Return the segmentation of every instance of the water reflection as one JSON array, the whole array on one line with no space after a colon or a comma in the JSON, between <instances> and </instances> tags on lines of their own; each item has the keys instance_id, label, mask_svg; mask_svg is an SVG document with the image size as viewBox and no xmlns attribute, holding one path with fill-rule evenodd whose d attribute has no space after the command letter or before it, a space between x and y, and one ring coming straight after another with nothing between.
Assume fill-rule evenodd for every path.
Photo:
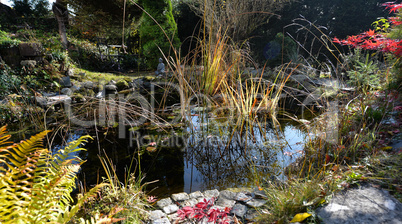
<instances>
[{"instance_id":1,"label":"water reflection","mask_svg":"<svg viewBox=\"0 0 402 224\"><path fill-rule=\"evenodd\" d=\"M198 190L202 191L216 188L221 190L231 187L247 187L254 186L254 175L259 174L284 178L282 174L282 168L292 162L302 148L302 142L305 136L304 132L298 128L297 124L283 121L280 126L276 128L269 122L262 122L252 124L244 123L243 132L238 131L239 125L217 125L216 120L212 121L211 114L205 113L192 114L191 119L193 128L186 128L183 133L173 131L166 133L147 129L130 132L130 137L123 139L118 139L118 133L110 130L106 134L101 132L91 134L99 137L86 145L87 151L81 152L79 156L85 160L78 178L88 187L101 181L100 177L105 176L103 169L98 157L107 155L112 161L120 181L123 182L129 172L138 172L139 165L146 176L145 181L160 180L156 183L150 184L146 189L152 194L160 197L179 192L193 192ZM146 146L155 141L155 139L159 139L155 151L148 151ZM138 151L142 156L138 162ZM138 145L142 146L139 152Z\"/></svg>"}]
</instances>

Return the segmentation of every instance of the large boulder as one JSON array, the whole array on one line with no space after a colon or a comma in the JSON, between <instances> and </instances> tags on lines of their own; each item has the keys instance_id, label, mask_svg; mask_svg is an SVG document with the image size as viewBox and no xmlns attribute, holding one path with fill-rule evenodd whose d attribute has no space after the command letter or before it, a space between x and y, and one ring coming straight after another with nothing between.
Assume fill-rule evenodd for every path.
<instances>
[{"instance_id":1,"label":"large boulder","mask_svg":"<svg viewBox=\"0 0 402 224\"><path fill-rule=\"evenodd\" d=\"M20 54L23 59L30 59L38 61L42 61L44 55L43 50L41 43L37 43L33 42L31 43L21 43L19 44L19 48Z\"/></svg>"}]
</instances>

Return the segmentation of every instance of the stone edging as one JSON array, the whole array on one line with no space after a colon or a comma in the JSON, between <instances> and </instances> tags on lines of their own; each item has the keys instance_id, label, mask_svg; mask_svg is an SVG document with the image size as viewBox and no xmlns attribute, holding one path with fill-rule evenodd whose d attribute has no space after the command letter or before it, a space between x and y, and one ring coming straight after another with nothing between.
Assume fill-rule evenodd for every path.
<instances>
[{"instance_id":1,"label":"stone edging","mask_svg":"<svg viewBox=\"0 0 402 224\"><path fill-rule=\"evenodd\" d=\"M158 210L150 211L149 214L149 223L154 224L188 223L187 222L179 220L177 213L178 210L186 206L192 207L198 203L204 201L204 199L209 200L212 198L216 199L213 208L218 208L222 211L227 207L231 209L228 218L233 221L235 217L243 222L241 223L249 222L253 222L258 215L259 214L256 208L263 206L267 201L263 199L267 195L262 191L254 190L253 192L245 190L227 190L219 191L216 189L202 192L198 191L188 194L183 192L183 193L172 194L170 197L159 200L156 204ZM204 218L200 223L210 223Z\"/></svg>"}]
</instances>

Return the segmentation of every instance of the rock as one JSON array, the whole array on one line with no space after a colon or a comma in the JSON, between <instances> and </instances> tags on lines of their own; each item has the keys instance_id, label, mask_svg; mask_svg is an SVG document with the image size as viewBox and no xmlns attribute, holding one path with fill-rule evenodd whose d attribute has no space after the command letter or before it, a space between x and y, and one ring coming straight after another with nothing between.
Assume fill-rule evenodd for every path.
<instances>
[{"instance_id":1,"label":"rock","mask_svg":"<svg viewBox=\"0 0 402 224\"><path fill-rule=\"evenodd\" d=\"M180 193L171 195L171 198L175 201L184 201L189 199L189 195L188 194L183 192L184 193Z\"/></svg>"},{"instance_id":2,"label":"rock","mask_svg":"<svg viewBox=\"0 0 402 224\"><path fill-rule=\"evenodd\" d=\"M74 73L72 69L68 69L65 74L67 76L74 76Z\"/></svg>"},{"instance_id":3,"label":"rock","mask_svg":"<svg viewBox=\"0 0 402 224\"><path fill-rule=\"evenodd\" d=\"M116 85L108 84L110 85L105 85L105 90L109 91L113 91L117 90L117 86Z\"/></svg>"},{"instance_id":4,"label":"rock","mask_svg":"<svg viewBox=\"0 0 402 224\"><path fill-rule=\"evenodd\" d=\"M38 105L42 107L47 107L58 104L65 103L69 103L71 102L71 98L69 96L65 95L57 95L59 96L45 97L36 96L35 99Z\"/></svg>"},{"instance_id":5,"label":"rock","mask_svg":"<svg viewBox=\"0 0 402 224\"><path fill-rule=\"evenodd\" d=\"M171 214L178 211L179 209L179 207L175 204L172 204L168 205L162 208L165 213L167 214Z\"/></svg>"},{"instance_id":6,"label":"rock","mask_svg":"<svg viewBox=\"0 0 402 224\"><path fill-rule=\"evenodd\" d=\"M179 218L180 219L178 214L177 213L173 213L173 214L168 215L168 218L171 222L176 223L177 223L178 220L179 222Z\"/></svg>"},{"instance_id":7,"label":"rock","mask_svg":"<svg viewBox=\"0 0 402 224\"><path fill-rule=\"evenodd\" d=\"M199 191L195 191L197 192L193 192L189 194L189 197L192 198L201 198L205 196Z\"/></svg>"},{"instance_id":8,"label":"rock","mask_svg":"<svg viewBox=\"0 0 402 224\"><path fill-rule=\"evenodd\" d=\"M115 85L109 84L110 85L105 85L105 95L113 94L117 94L117 87Z\"/></svg>"},{"instance_id":9,"label":"rock","mask_svg":"<svg viewBox=\"0 0 402 224\"><path fill-rule=\"evenodd\" d=\"M33 57L42 56L42 47L41 43L20 43L19 46L20 55L23 57Z\"/></svg>"},{"instance_id":10,"label":"rock","mask_svg":"<svg viewBox=\"0 0 402 224\"><path fill-rule=\"evenodd\" d=\"M136 79L132 81L132 83L134 87L135 88L139 88L143 86L144 82L141 78L137 79Z\"/></svg>"},{"instance_id":11,"label":"rock","mask_svg":"<svg viewBox=\"0 0 402 224\"><path fill-rule=\"evenodd\" d=\"M83 87L87 89L94 89L94 83L91 81L86 81L88 82L84 82Z\"/></svg>"},{"instance_id":12,"label":"rock","mask_svg":"<svg viewBox=\"0 0 402 224\"><path fill-rule=\"evenodd\" d=\"M241 218L243 218L247 212L247 206L241 204L237 204L235 205L234 205L231 211L231 213Z\"/></svg>"},{"instance_id":13,"label":"rock","mask_svg":"<svg viewBox=\"0 0 402 224\"><path fill-rule=\"evenodd\" d=\"M81 88L78 86L76 85L74 85L70 88L73 92L80 91Z\"/></svg>"},{"instance_id":14,"label":"rock","mask_svg":"<svg viewBox=\"0 0 402 224\"><path fill-rule=\"evenodd\" d=\"M252 207L259 207L263 206L266 202L266 200L260 199L253 199L245 203L249 206Z\"/></svg>"},{"instance_id":15,"label":"rock","mask_svg":"<svg viewBox=\"0 0 402 224\"><path fill-rule=\"evenodd\" d=\"M162 208L167 206L174 203L173 202L171 199L172 198L165 198L163 199L162 199L158 201L156 202L158 203L156 203L158 207Z\"/></svg>"},{"instance_id":16,"label":"rock","mask_svg":"<svg viewBox=\"0 0 402 224\"><path fill-rule=\"evenodd\" d=\"M59 83L64 87L68 87L68 88L72 86L70 77L68 76L64 76L66 77L62 77Z\"/></svg>"},{"instance_id":17,"label":"rock","mask_svg":"<svg viewBox=\"0 0 402 224\"><path fill-rule=\"evenodd\" d=\"M22 60L20 63L20 65L31 69L36 67L37 62L34 60Z\"/></svg>"},{"instance_id":18,"label":"rock","mask_svg":"<svg viewBox=\"0 0 402 224\"><path fill-rule=\"evenodd\" d=\"M87 101L86 100L86 99L83 95L79 94L75 94L72 98L73 98L75 102L80 103Z\"/></svg>"},{"instance_id":19,"label":"rock","mask_svg":"<svg viewBox=\"0 0 402 224\"><path fill-rule=\"evenodd\" d=\"M73 93L73 91L69 88L64 88L59 92L64 95L71 96Z\"/></svg>"},{"instance_id":20,"label":"rock","mask_svg":"<svg viewBox=\"0 0 402 224\"><path fill-rule=\"evenodd\" d=\"M257 220L255 219L259 216L259 212L253 209L249 209L246 214L244 218L249 221L253 222Z\"/></svg>"},{"instance_id":21,"label":"rock","mask_svg":"<svg viewBox=\"0 0 402 224\"><path fill-rule=\"evenodd\" d=\"M162 219L153 220L152 223L153 224L171 224L171 223L168 218L160 218Z\"/></svg>"},{"instance_id":22,"label":"rock","mask_svg":"<svg viewBox=\"0 0 402 224\"><path fill-rule=\"evenodd\" d=\"M212 190L207 190L203 193L205 198L207 198L209 201L209 199L215 197L213 198L217 198L219 196L220 192L216 189Z\"/></svg>"},{"instance_id":23,"label":"rock","mask_svg":"<svg viewBox=\"0 0 402 224\"><path fill-rule=\"evenodd\" d=\"M317 215L321 217L328 224L337 224L342 223L346 224L357 223L402 223L402 204L394 198L386 191L367 186L360 186L359 188L351 189L335 195L328 205L317 209Z\"/></svg>"},{"instance_id":24,"label":"rock","mask_svg":"<svg viewBox=\"0 0 402 224\"><path fill-rule=\"evenodd\" d=\"M225 190L220 192L218 200L217 199L216 205L224 207L233 207L235 205L236 201L235 201L237 197L237 193L227 190Z\"/></svg>"},{"instance_id":25,"label":"rock","mask_svg":"<svg viewBox=\"0 0 402 224\"><path fill-rule=\"evenodd\" d=\"M42 95L45 97L49 97L56 96L56 93L50 92L52 93L43 93Z\"/></svg>"},{"instance_id":26,"label":"rock","mask_svg":"<svg viewBox=\"0 0 402 224\"><path fill-rule=\"evenodd\" d=\"M228 190L224 190L220 192L219 198L223 197L227 199L234 200L238 199L237 198L238 193Z\"/></svg>"},{"instance_id":27,"label":"rock","mask_svg":"<svg viewBox=\"0 0 402 224\"><path fill-rule=\"evenodd\" d=\"M120 80L115 84L116 86L118 91L121 91L129 88L129 84L124 80Z\"/></svg>"},{"instance_id":28,"label":"rock","mask_svg":"<svg viewBox=\"0 0 402 224\"><path fill-rule=\"evenodd\" d=\"M166 214L161 210L153 210L155 211L151 211L149 215L149 219L151 220L155 220L160 219L166 217Z\"/></svg>"},{"instance_id":29,"label":"rock","mask_svg":"<svg viewBox=\"0 0 402 224\"><path fill-rule=\"evenodd\" d=\"M236 201L234 200L230 200L226 198L222 197L218 197L220 198L216 201L216 205L224 207L233 207L236 203Z\"/></svg>"},{"instance_id":30,"label":"rock","mask_svg":"<svg viewBox=\"0 0 402 224\"><path fill-rule=\"evenodd\" d=\"M37 96L35 98L37 104L42 107L46 107L47 105L47 99L45 97L41 97Z\"/></svg>"},{"instance_id":31,"label":"rock","mask_svg":"<svg viewBox=\"0 0 402 224\"><path fill-rule=\"evenodd\" d=\"M255 198L263 198L261 199L267 198L265 191L261 190L260 190L257 188L255 188L253 193L255 196Z\"/></svg>"},{"instance_id":32,"label":"rock","mask_svg":"<svg viewBox=\"0 0 402 224\"><path fill-rule=\"evenodd\" d=\"M243 192L241 192L237 194L236 200L244 203L249 201L253 199L253 197L252 196L247 194Z\"/></svg>"},{"instance_id":33,"label":"rock","mask_svg":"<svg viewBox=\"0 0 402 224\"><path fill-rule=\"evenodd\" d=\"M189 199L179 204L184 207L185 206L193 207L195 205L199 202L196 198L193 198Z\"/></svg>"}]
</instances>

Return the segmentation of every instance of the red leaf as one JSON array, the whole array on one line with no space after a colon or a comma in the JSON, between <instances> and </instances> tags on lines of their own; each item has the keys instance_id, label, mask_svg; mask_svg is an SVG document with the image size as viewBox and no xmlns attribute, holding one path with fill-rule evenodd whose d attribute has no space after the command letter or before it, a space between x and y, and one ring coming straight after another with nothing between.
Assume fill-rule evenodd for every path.
<instances>
[{"instance_id":1,"label":"red leaf","mask_svg":"<svg viewBox=\"0 0 402 224\"><path fill-rule=\"evenodd\" d=\"M330 162L330 156L326 154L325 157L325 162L328 163Z\"/></svg>"},{"instance_id":2,"label":"red leaf","mask_svg":"<svg viewBox=\"0 0 402 224\"><path fill-rule=\"evenodd\" d=\"M365 34L370 37L374 36L375 35L375 31L370 29L370 30L365 32L364 34Z\"/></svg>"}]
</instances>

